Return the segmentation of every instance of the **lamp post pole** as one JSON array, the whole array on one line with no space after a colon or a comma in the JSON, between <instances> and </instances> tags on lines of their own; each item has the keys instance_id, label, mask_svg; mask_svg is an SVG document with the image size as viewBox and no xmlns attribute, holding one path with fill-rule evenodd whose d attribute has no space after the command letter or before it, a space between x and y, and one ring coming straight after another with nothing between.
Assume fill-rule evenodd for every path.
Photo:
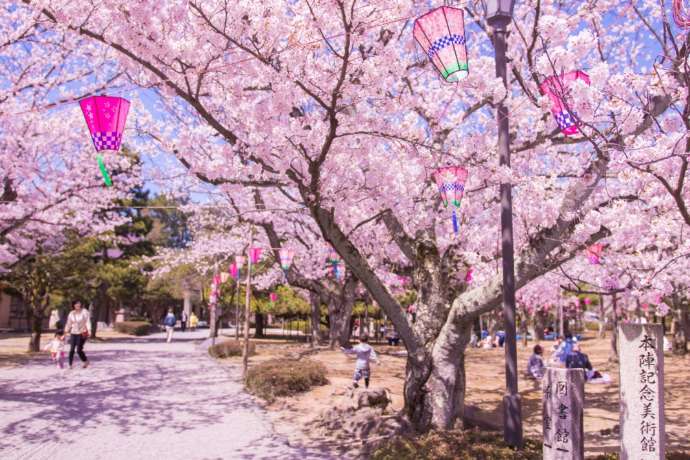
<instances>
[{"instance_id":1,"label":"lamp post pole","mask_svg":"<svg viewBox=\"0 0 690 460\"><path fill-rule=\"evenodd\" d=\"M503 282L503 312L505 328L505 356L506 378L506 393L503 399L504 417L504 438L507 444L514 447L521 447L523 442L521 404L518 388L516 337L516 311L515 288L514 253L512 212L512 187L510 183L502 183L500 187L501 205L501 227ZM509 20L489 21L494 30L494 35L496 76L502 80L508 92L507 77L506 52L506 30ZM509 130L509 112L503 101L497 103L498 149L500 160L500 165L510 167Z\"/></svg>"},{"instance_id":2,"label":"lamp post pole","mask_svg":"<svg viewBox=\"0 0 690 460\"><path fill-rule=\"evenodd\" d=\"M251 249L253 245L254 230L252 228L249 247L250 253L247 259L247 275L246 286L245 309L243 357L243 375L246 376L248 368L249 341L250 317L251 284L251 276L252 262Z\"/></svg>"}]
</instances>

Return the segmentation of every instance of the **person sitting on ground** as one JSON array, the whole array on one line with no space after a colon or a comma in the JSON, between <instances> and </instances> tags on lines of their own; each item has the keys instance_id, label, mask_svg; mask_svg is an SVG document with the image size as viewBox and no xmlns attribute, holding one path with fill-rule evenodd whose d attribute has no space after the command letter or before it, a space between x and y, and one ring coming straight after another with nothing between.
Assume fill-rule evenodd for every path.
<instances>
[{"instance_id":1,"label":"person sitting on ground","mask_svg":"<svg viewBox=\"0 0 690 460\"><path fill-rule=\"evenodd\" d=\"M539 381L543 378L545 371L545 366L542 355L543 355L543 348L538 344L533 347L533 353L529 359L527 367L527 373L529 377Z\"/></svg>"},{"instance_id":2,"label":"person sitting on ground","mask_svg":"<svg viewBox=\"0 0 690 460\"><path fill-rule=\"evenodd\" d=\"M364 378L365 388L369 387L371 371L370 370L370 361L378 362L378 359L376 353L372 347L368 344L368 336L364 336L359 339L359 344L352 348L348 349L341 347L341 349L345 354L357 356L353 378L353 387L358 388L360 379Z\"/></svg>"},{"instance_id":3,"label":"person sitting on ground","mask_svg":"<svg viewBox=\"0 0 690 460\"><path fill-rule=\"evenodd\" d=\"M586 378L587 381L604 378L601 373L594 369L587 355L582 352L579 344L575 343L571 351L566 358L566 368L571 369L577 369L579 368L585 370Z\"/></svg>"}]
</instances>

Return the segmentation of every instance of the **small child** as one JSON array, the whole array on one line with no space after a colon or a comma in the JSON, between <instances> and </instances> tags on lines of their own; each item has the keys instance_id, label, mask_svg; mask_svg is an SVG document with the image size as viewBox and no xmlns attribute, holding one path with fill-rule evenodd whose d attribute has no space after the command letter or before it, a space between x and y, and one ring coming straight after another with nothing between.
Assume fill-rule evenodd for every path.
<instances>
[{"instance_id":1,"label":"small child","mask_svg":"<svg viewBox=\"0 0 690 460\"><path fill-rule=\"evenodd\" d=\"M361 378L364 378L365 388L369 388L370 378L370 361L378 362L377 356L373 348L368 343L368 336L364 336L358 340L360 343L351 349L341 348L344 353L350 355L356 355L357 359L353 379L353 387L357 389L359 385L358 383Z\"/></svg>"},{"instance_id":2,"label":"small child","mask_svg":"<svg viewBox=\"0 0 690 460\"><path fill-rule=\"evenodd\" d=\"M54 337L44 348L44 350L50 351L51 357L57 368L62 369L64 368L64 360L65 354L64 350L65 346L64 339L64 335L62 331L56 332Z\"/></svg>"}]
</instances>

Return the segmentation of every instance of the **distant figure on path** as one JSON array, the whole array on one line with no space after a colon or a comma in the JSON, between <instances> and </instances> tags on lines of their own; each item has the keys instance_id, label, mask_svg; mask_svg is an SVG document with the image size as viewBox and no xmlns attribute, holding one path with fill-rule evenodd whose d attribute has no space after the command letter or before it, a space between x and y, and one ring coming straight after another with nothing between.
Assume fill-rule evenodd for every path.
<instances>
[{"instance_id":1,"label":"distant figure on path","mask_svg":"<svg viewBox=\"0 0 690 460\"><path fill-rule=\"evenodd\" d=\"M58 330L53 338L43 349L50 352L52 361L55 363L57 368L62 369L64 368L64 362L65 352L64 333L62 330Z\"/></svg>"},{"instance_id":2,"label":"distant figure on path","mask_svg":"<svg viewBox=\"0 0 690 460\"><path fill-rule=\"evenodd\" d=\"M357 357L353 379L353 387L357 389L359 385L358 383L361 378L364 378L365 388L369 388L370 378L370 361L378 361L377 356L373 348L368 343L368 336L364 336L359 339L359 344L352 348L348 349L341 347L341 349L345 354L354 355Z\"/></svg>"},{"instance_id":3,"label":"distant figure on path","mask_svg":"<svg viewBox=\"0 0 690 460\"><path fill-rule=\"evenodd\" d=\"M186 331L187 323L188 319L187 314L183 309L181 316L180 323L181 321L181 331L184 332Z\"/></svg>"},{"instance_id":4,"label":"distant figure on path","mask_svg":"<svg viewBox=\"0 0 690 460\"><path fill-rule=\"evenodd\" d=\"M195 313L193 312L192 311L189 321L191 330L194 331L197 329L198 324L199 320Z\"/></svg>"},{"instance_id":5,"label":"distant figure on path","mask_svg":"<svg viewBox=\"0 0 690 460\"><path fill-rule=\"evenodd\" d=\"M387 338L389 346L398 346L400 341L398 332L393 324L389 327L391 328L387 328Z\"/></svg>"},{"instance_id":6,"label":"distant figure on path","mask_svg":"<svg viewBox=\"0 0 690 460\"><path fill-rule=\"evenodd\" d=\"M176 318L173 312L173 308L169 308L168 312L164 320L164 325L166 329L167 334L166 343L170 343L172 340L173 333L176 322Z\"/></svg>"},{"instance_id":7,"label":"distant figure on path","mask_svg":"<svg viewBox=\"0 0 690 460\"><path fill-rule=\"evenodd\" d=\"M88 367L89 362L84 352L84 346L90 333L90 316L88 310L83 309L80 301L72 301L73 310L68 315L64 333L70 334L69 368L72 369L75 349L80 359L83 363L84 368Z\"/></svg>"},{"instance_id":8,"label":"distant figure on path","mask_svg":"<svg viewBox=\"0 0 690 460\"><path fill-rule=\"evenodd\" d=\"M543 355L543 348L538 344L534 346L532 355L529 359L527 367L527 373L529 377L539 381L543 378L545 371L545 366L542 355Z\"/></svg>"}]
</instances>

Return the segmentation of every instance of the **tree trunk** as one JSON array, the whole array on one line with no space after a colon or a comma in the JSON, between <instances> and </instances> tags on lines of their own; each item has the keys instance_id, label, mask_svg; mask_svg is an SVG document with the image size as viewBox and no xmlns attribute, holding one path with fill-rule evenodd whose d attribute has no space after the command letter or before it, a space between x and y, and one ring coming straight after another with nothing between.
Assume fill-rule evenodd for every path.
<instances>
[{"instance_id":1,"label":"tree trunk","mask_svg":"<svg viewBox=\"0 0 690 460\"><path fill-rule=\"evenodd\" d=\"M544 341L544 331L546 327L547 314L542 308L538 308L535 312L534 317L534 324L535 322L534 331L534 337L535 341Z\"/></svg>"},{"instance_id":2,"label":"tree trunk","mask_svg":"<svg viewBox=\"0 0 690 460\"><path fill-rule=\"evenodd\" d=\"M29 352L40 352L40 346L43 323L43 315L40 315L33 312L30 318L26 318L30 321L31 331L29 347Z\"/></svg>"},{"instance_id":3,"label":"tree trunk","mask_svg":"<svg viewBox=\"0 0 690 460\"><path fill-rule=\"evenodd\" d=\"M683 303L679 301L678 296L674 293L673 300L673 306L676 312L676 318L674 318L675 323L673 338L673 353L677 355L684 355L688 353L687 341L690 334L690 316L687 308Z\"/></svg>"},{"instance_id":4,"label":"tree trunk","mask_svg":"<svg viewBox=\"0 0 690 460\"><path fill-rule=\"evenodd\" d=\"M599 328L597 336L600 340L601 339L605 338L606 330L606 317L604 301L604 296L599 294Z\"/></svg>"},{"instance_id":5,"label":"tree trunk","mask_svg":"<svg viewBox=\"0 0 690 460\"><path fill-rule=\"evenodd\" d=\"M310 291L309 295L311 310L311 342L312 346L319 344L322 340L320 328L321 310L321 299L319 295Z\"/></svg>"},{"instance_id":6,"label":"tree trunk","mask_svg":"<svg viewBox=\"0 0 690 460\"><path fill-rule=\"evenodd\" d=\"M416 430L425 431L431 428L446 429L452 428L457 420L463 420L466 385L464 360L466 348L471 336L472 328L472 320L457 326L444 327L444 331L432 345L427 345L424 353L417 353L422 356L408 355L406 370L406 382L404 390L405 410Z\"/></svg>"},{"instance_id":7,"label":"tree trunk","mask_svg":"<svg viewBox=\"0 0 690 460\"><path fill-rule=\"evenodd\" d=\"M348 278L345 283L339 296L332 296L328 306L330 327L329 332L329 345L332 349L338 346L348 346L351 330L351 320L355 299L355 291L357 284L356 280Z\"/></svg>"},{"instance_id":8,"label":"tree trunk","mask_svg":"<svg viewBox=\"0 0 690 460\"><path fill-rule=\"evenodd\" d=\"M263 313L255 312L255 338L263 338L264 336L264 320L265 318Z\"/></svg>"},{"instance_id":9,"label":"tree trunk","mask_svg":"<svg viewBox=\"0 0 690 460\"><path fill-rule=\"evenodd\" d=\"M91 325L90 338L95 339L97 332L97 325L99 317L100 309L100 305L92 303L90 307L89 317Z\"/></svg>"},{"instance_id":10,"label":"tree trunk","mask_svg":"<svg viewBox=\"0 0 690 460\"><path fill-rule=\"evenodd\" d=\"M617 347L618 333L618 321L617 302L617 298L615 294L613 294L612 299L612 329L611 346L609 358L609 362L616 363L618 362L618 351Z\"/></svg>"}]
</instances>

